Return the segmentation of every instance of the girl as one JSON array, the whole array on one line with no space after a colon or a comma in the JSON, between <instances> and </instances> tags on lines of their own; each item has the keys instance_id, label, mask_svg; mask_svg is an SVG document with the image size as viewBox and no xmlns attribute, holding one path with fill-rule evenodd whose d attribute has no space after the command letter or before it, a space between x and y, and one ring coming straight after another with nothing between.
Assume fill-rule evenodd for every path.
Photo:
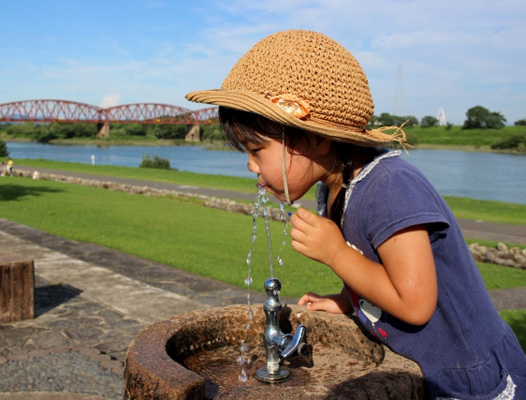
<instances>
[{"instance_id":1,"label":"girl","mask_svg":"<svg viewBox=\"0 0 526 400\"><path fill-rule=\"evenodd\" d=\"M395 351L419 363L424 376L427 398L491 399L526 399L526 357L511 329L500 317L491 301L454 217L442 199L422 174L399 157L400 152L388 152L378 147L392 140L404 145L405 135L400 128L391 135L387 133L392 127L369 130L365 128L374 109L365 74L353 56L339 44L323 35L307 31L286 31L269 36L258 43L241 58L224 81L221 89L188 93L187 98L194 101L219 105L220 120L226 136L234 148L248 153L248 168L258 175L258 183L280 200L292 203L319 181L318 215L301 208L292 216L291 246L299 252L328 266L342 279L344 286L340 293L324 296L307 293L298 301L310 310L337 313L355 313L366 329Z\"/></svg>"}]
</instances>

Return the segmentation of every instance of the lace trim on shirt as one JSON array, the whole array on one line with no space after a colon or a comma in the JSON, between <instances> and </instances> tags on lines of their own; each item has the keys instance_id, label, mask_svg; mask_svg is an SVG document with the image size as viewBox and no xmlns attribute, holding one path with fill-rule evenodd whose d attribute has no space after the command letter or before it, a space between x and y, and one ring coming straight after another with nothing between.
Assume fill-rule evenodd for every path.
<instances>
[{"instance_id":1,"label":"lace trim on shirt","mask_svg":"<svg viewBox=\"0 0 526 400\"><path fill-rule=\"evenodd\" d=\"M514 397L515 394L516 386L511 377L508 374L507 379L507 385L503 392L493 399L496 400L513 400L515 396Z\"/></svg>"},{"instance_id":2,"label":"lace trim on shirt","mask_svg":"<svg viewBox=\"0 0 526 400\"><path fill-rule=\"evenodd\" d=\"M395 151L387 151L383 153L378 156L370 163L363 168L356 177L351 181L346 189L345 196L345 201L342 215L340 223L342 227L344 223L345 212L348 206L352 192L357 183L364 179L380 161L383 159L402 155L400 150Z\"/></svg>"},{"instance_id":3,"label":"lace trim on shirt","mask_svg":"<svg viewBox=\"0 0 526 400\"><path fill-rule=\"evenodd\" d=\"M513 382L512 378L508 374L507 379L507 385L503 392L502 392L496 397L492 400L513 400L515 397L516 384ZM434 399L437 400L461 400L459 399L447 397L438 397Z\"/></svg>"}]
</instances>

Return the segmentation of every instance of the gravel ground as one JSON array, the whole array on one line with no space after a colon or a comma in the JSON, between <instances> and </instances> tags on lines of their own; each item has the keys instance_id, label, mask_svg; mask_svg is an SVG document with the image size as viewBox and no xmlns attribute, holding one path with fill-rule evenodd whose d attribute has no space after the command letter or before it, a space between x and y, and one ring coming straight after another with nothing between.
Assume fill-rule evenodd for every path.
<instances>
[{"instance_id":1,"label":"gravel ground","mask_svg":"<svg viewBox=\"0 0 526 400\"><path fill-rule=\"evenodd\" d=\"M33 391L70 392L99 396L105 399L122 399L123 393L122 377L108 369L104 368L97 362L77 351L70 351L59 354L53 354L40 358L31 358L21 361L10 361L0 366L0 375L2 379L0 383L0 392L29 392ZM47 371L60 371L59 375L50 376Z\"/></svg>"}]
</instances>

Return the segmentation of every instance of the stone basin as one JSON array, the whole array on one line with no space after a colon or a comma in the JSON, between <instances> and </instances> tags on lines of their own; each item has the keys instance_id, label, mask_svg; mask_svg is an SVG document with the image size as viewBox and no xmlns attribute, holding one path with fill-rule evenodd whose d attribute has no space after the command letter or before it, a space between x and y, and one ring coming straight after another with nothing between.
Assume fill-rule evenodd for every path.
<instances>
[{"instance_id":1,"label":"stone basin","mask_svg":"<svg viewBox=\"0 0 526 400\"><path fill-rule=\"evenodd\" d=\"M131 344L126 358L124 400L203 399L302 399L423 399L423 381L421 371L417 364L396 354L364 333L353 318L321 312L309 312L297 305L284 306L280 316L280 325L283 332L293 332L300 323L307 328L307 339L311 353L310 359L295 357L282 363L291 373L291 379L275 385L258 382L253 376L258 368L265 365L265 354L262 340L265 322L262 304L256 304L251 307L255 314L247 332L248 306L237 305L197 311L179 316L154 324L140 332ZM248 382L241 382L239 378L242 368L236 361L241 352L240 344L243 339L248 345L247 357L251 359L251 365L245 369L249 377Z\"/></svg>"}]
</instances>

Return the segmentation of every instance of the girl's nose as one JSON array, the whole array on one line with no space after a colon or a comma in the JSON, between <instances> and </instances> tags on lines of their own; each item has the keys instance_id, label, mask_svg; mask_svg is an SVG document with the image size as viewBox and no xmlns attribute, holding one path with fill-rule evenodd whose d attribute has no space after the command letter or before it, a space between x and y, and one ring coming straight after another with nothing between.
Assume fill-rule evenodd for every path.
<instances>
[{"instance_id":1,"label":"girl's nose","mask_svg":"<svg viewBox=\"0 0 526 400\"><path fill-rule=\"evenodd\" d=\"M259 168L257 164L257 162L256 164L250 155L248 159L247 166L248 170L257 174L259 173Z\"/></svg>"}]
</instances>

